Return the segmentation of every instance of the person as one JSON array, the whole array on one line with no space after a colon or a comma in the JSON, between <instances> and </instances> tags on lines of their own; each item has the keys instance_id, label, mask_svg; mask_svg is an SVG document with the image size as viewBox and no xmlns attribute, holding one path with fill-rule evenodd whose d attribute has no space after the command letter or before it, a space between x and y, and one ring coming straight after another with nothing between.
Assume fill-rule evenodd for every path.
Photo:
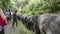
<instances>
[{"instance_id":1,"label":"person","mask_svg":"<svg viewBox=\"0 0 60 34\"><path fill-rule=\"evenodd\" d=\"M11 13L10 9L7 9L5 13L5 14L6 17L9 25L11 22Z\"/></svg>"},{"instance_id":2,"label":"person","mask_svg":"<svg viewBox=\"0 0 60 34\"><path fill-rule=\"evenodd\" d=\"M0 34L5 34L5 33L4 29L7 24L7 20L6 17L3 12L1 8L0 9Z\"/></svg>"},{"instance_id":3,"label":"person","mask_svg":"<svg viewBox=\"0 0 60 34\"><path fill-rule=\"evenodd\" d=\"M6 16L8 20L11 20L11 13L10 9L7 9L5 13Z\"/></svg>"},{"instance_id":4,"label":"person","mask_svg":"<svg viewBox=\"0 0 60 34\"><path fill-rule=\"evenodd\" d=\"M13 22L12 27L14 27L15 22L17 27L18 26L17 17L17 11L16 9L13 13Z\"/></svg>"}]
</instances>

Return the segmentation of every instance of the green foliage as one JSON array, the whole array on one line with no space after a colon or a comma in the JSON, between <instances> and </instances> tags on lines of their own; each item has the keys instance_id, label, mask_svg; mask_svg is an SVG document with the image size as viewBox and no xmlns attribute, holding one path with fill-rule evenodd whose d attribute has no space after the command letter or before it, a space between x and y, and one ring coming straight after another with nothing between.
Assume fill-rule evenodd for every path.
<instances>
[{"instance_id":1,"label":"green foliage","mask_svg":"<svg viewBox=\"0 0 60 34\"><path fill-rule=\"evenodd\" d=\"M54 13L58 11L60 11L59 8L60 10L60 0L30 0L28 4L29 5L23 6L25 7L21 10L24 10L22 12L26 13L27 10L28 12L27 13L31 12L32 15L35 15L35 12L37 15L36 11L39 13Z\"/></svg>"},{"instance_id":2,"label":"green foliage","mask_svg":"<svg viewBox=\"0 0 60 34\"><path fill-rule=\"evenodd\" d=\"M37 10L39 13L47 13L45 12L49 13L53 13L59 11L60 11L60 0L0 0L0 7L4 10L8 9L15 10L15 9L19 10L20 13L27 13L25 14L30 13L34 15L33 13L36 13Z\"/></svg>"},{"instance_id":3,"label":"green foliage","mask_svg":"<svg viewBox=\"0 0 60 34\"><path fill-rule=\"evenodd\" d=\"M11 9L13 11L17 9L18 11L18 13L29 15L32 16L30 15L35 15L39 13L43 14L44 13L53 13L58 14L56 13L60 14L59 10L60 12L60 0L0 0L0 8L2 8L4 12L6 9ZM26 33L25 32L24 29L22 29L23 25L21 28L23 31L22 32L24 31L25 34L28 34ZM26 29L26 28L25 27L25 29Z\"/></svg>"},{"instance_id":4,"label":"green foliage","mask_svg":"<svg viewBox=\"0 0 60 34\"><path fill-rule=\"evenodd\" d=\"M3 10L7 9L10 3L10 0L0 0L0 6Z\"/></svg>"}]
</instances>

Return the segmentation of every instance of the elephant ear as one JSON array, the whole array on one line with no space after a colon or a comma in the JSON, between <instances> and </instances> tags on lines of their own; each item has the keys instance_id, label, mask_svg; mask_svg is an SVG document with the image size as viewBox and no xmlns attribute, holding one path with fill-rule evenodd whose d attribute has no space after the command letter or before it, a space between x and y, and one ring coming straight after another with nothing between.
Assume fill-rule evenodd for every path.
<instances>
[{"instance_id":1,"label":"elephant ear","mask_svg":"<svg viewBox=\"0 0 60 34\"><path fill-rule=\"evenodd\" d=\"M32 16L32 20L35 24L37 21L38 17L42 15L43 14L40 14Z\"/></svg>"},{"instance_id":2,"label":"elephant ear","mask_svg":"<svg viewBox=\"0 0 60 34\"><path fill-rule=\"evenodd\" d=\"M34 16L33 15L31 19L32 23L35 23L36 21L36 17Z\"/></svg>"}]
</instances>

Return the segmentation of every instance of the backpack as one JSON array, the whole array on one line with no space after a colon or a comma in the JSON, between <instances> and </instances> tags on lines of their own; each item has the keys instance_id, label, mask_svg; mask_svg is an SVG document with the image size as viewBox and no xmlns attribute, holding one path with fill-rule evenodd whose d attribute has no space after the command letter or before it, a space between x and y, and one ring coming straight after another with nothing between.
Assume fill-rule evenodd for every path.
<instances>
[{"instance_id":1,"label":"backpack","mask_svg":"<svg viewBox=\"0 0 60 34\"><path fill-rule=\"evenodd\" d=\"M9 18L11 17L11 12L5 12L6 17Z\"/></svg>"}]
</instances>

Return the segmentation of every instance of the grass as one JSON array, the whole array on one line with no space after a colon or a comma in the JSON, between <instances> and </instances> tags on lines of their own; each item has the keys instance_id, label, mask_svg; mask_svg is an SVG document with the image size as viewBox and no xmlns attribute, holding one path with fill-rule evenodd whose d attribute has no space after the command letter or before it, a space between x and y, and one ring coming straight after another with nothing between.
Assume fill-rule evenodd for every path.
<instances>
[{"instance_id":1,"label":"grass","mask_svg":"<svg viewBox=\"0 0 60 34\"><path fill-rule=\"evenodd\" d=\"M20 30L20 34L33 34L33 32L27 29L25 25L21 24L23 23L19 21L19 24L18 29Z\"/></svg>"}]
</instances>

